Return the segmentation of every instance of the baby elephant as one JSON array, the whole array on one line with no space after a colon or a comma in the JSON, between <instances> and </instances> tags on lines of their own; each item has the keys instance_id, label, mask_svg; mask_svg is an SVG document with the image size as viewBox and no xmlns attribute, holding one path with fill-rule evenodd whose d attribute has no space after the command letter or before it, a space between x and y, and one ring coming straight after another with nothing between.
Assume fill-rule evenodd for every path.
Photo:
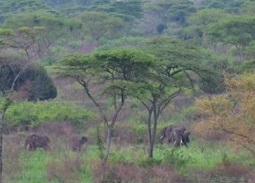
<instances>
[{"instance_id":1,"label":"baby elephant","mask_svg":"<svg viewBox=\"0 0 255 183\"><path fill-rule=\"evenodd\" d=\"M37 147L38 148L42 148L46 151L50 149L49 142L50 144L50 140L48 136L39 135L35 134L31 134L33 135L29 135L26 139L24 145L25 149L29 151L35 151Z\"/></svg>"},{"instance_id":2,"label":"baby elephant","mask_svg":"<svg viewBox=\"0 0 255 183\"><path fill-rule=\"evenodd\" d=\"M72 136L69 140L69 145L72 151L81 151L82 147L87 141L88 140L87 137L83 136L76 135Z\"/></svg>"}]
</instances>

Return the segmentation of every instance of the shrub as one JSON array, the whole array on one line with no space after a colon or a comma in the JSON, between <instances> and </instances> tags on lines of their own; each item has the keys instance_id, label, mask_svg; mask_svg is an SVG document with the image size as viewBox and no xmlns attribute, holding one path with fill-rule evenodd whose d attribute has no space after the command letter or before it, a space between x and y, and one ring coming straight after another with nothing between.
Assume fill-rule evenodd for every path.
<instances>
[{"instance_id":1,"label":"shrub","mask_svg":"<svg viewBox=\"0 0 255 183\"><path fill-rule=\"evenodd\" d=\"M35 127L39 125L41 125L45 123L55 121L59 122L64 121L68 121L72 122L75 126L77 126L81 125L84 120L87 120L93 118L93 113L87 110L81 108L73 104L69 103L58 103L53 101L50 102L42 102L34 103L26 102L20 103L13 105L8 109L6 113L5 124L8 127L15 127L20 126L25 127L23 126Z\"/></svg>"},{"instance_id":2,"label":"shrub","mask_svg":"<svg viewBox=\"0 0 255 183\"><path fill-rule=\"evenodd\" d=\"M163 160L160 160L152 158L146 158L141 160L138 162L138 164L139 166L144 168L148 168L153 166L156 165L160 165L162 161Z\"/></svg>"},{"instance_id":3,"label":"shrub","mask_svg":"<svg viewBox=\"0 0 255 183\"><path fill-rule=\"evenodd\" d=\"M188 164L193 163L195 163L194 162L193 158L189 155L184 153L182 150L174 148L166 148L168 149L164 149L163 153L163 157L162 161L163 165L164 163L172 166L180 170L186 168Z\"/></svg>"}]
</instances>

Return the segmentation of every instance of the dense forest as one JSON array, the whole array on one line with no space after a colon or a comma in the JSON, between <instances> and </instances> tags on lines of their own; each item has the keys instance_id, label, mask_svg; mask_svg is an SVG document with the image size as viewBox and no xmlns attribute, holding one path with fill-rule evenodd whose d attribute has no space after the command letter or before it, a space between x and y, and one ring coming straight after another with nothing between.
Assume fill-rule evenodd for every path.
<instances>
[{"instance_id":1,"label":"dense forest","mask_svg":"<svg viewBox=\"0 0 255 183\"><path fill-rule=\"evenodd\" d=\"M223 183L255 183L255 4L255 0L27 0L0 0L0 182L11 183L95 183L100 182L126 183L155 182L178 183L216 182ZM81 139L77 145L74 136Z\"/></svg>"}]
</instances>

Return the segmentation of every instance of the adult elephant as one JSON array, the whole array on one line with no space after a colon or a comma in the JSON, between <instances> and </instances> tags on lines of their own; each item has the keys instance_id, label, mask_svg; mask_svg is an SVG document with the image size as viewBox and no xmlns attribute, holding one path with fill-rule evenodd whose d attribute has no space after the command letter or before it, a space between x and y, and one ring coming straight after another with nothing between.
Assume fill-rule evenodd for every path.
<instances>
[{"instance_id":1,"label":"adult elephant","mask_svg":"<svg viewBox=\"0 0 255 183\"><path fill-rule=\"evenodd\" d=\"M50 140L48 136L42 135L32 134L28 136L25 141L24 146L26 150L30 151L34 151L38 148L43 148L45 151L50 150L50 145L49 147Z\"/></svg>"},{"instance_id":2,"label":"adult elephant","mask_svg":"<svg viewBox=\"0 0 255 183\"><path fill-rule=\"evenodd\" d=\"M160 135L160 142L163 143L164 139L167 138L167 142L170 143L174 143L175 148L176 147L180 147L181 145L185 145L187 148L187 145L190 141L190 137L189 139L190 132L185 132L186 130L186 128L182 126L177 126L171 125L166 127L165 127L161 130Z\"/></svg>"}]
</instances>

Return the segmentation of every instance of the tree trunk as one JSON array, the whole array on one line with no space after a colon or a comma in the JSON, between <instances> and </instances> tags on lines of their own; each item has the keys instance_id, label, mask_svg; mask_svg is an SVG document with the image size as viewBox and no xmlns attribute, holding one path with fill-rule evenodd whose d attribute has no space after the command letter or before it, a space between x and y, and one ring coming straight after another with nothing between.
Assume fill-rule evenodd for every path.
<instances>
[{"instance_id":1,"label":"tree trunk","mask_svg":"<svg viewBox=\"0 0 255 183\"><path fill-rule=\"evenodd\" d=\"M148 129L149 145L149 158L153 158L153 154L155 141L156 135L157 123L158 115L159 111L157 111L156 102L156 101L154 98L153 106L149 112L148 125ZM151 119L152 113L153 111L153 125L151 129L152 122Z\"/></svg>"},{"instance_id":2,"label":"tree trunk","mask_svg":"<svg viewBox=\"0 0 255 183\"><path fill-rule=\"evenodd\" d=\"M152 153L153 153L155 141L156 135L157 123L159 112L158 110L157 112L156 103L154 103L153 112L153 124L152 139L152 143L151 141L152 145Z\"/></svg>"},{"instance_id":3,"label":"tree trunk","mask_svg":"<svg viewBox=\"0 0 255 183\"><path fill-rule=\"evenodd\" d=\"M112 134L112 127L108 126L107 127L107 135L106 144L106 148L103 160L103 165L107 162L109 154L111 148Z\"/></svg>"},{"instance_id":4,"label":"tree trunk","mask_svg":"<svg viewBox=\"0 0 255 183\"><path fill-rule=\"evenodd\" d=\"M148 118L147 121L147 129L148 141L149 145L148 150L148 154L149 158L153 158L153 148L152 139L151 126L151 122L152 110L147 111L149 112Z\"/></svg>"}]
</instances>

